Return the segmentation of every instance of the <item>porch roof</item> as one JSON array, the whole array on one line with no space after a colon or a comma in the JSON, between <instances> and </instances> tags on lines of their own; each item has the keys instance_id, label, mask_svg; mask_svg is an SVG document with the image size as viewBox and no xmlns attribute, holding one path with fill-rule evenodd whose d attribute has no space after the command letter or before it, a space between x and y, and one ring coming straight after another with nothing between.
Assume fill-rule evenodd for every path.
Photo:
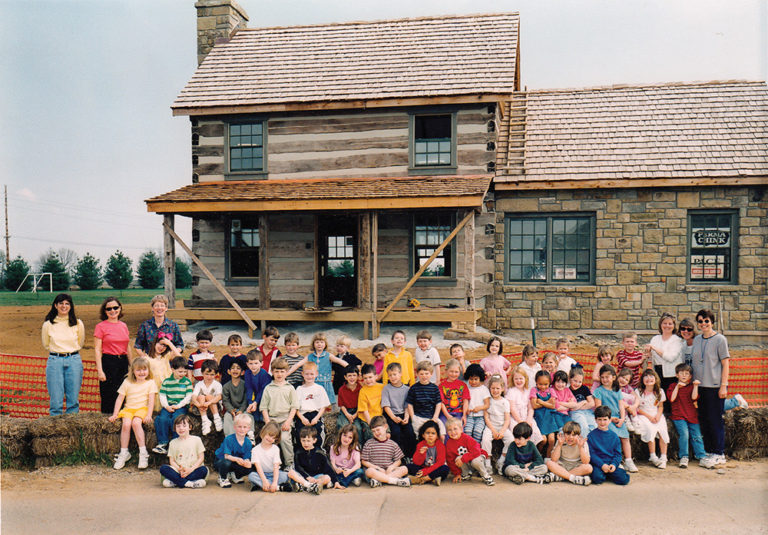
<instances>
[{"instance_id":1,"label":"porch roof","mask_svg":"<svg viewBox=\"0 0 768 535\"><path fill-rule=\"evenodd\" d=\"M489 187L493 175L482 175L420 176L400 177L317 179L262 180L205 182L186 186L146 200L148 212L186 214L217 212L242 212L334 210L347 210L479 207Z\"/></svg>"}]
</instances>

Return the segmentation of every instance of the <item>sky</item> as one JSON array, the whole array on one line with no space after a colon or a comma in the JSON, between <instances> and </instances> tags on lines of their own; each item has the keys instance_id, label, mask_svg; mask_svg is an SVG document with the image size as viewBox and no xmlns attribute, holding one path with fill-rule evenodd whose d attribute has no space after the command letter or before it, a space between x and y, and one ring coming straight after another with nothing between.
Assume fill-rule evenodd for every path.
<instances>
[{"instance_id":1,"label":"sky","mask_svg":"<svg viewBox=\"0 0 768 535\"><path fill-rule=\"evenodd\" d=\"M173 117L169 106L196 68L196 11L192 0L0 0L0 185L7 185L11 258L20 255L33 264L48 248L89 252L104 262L117 248L136 260L145 250L162 248L161 216L146 212L145 199L191 183L190 123L187 117ZM615 84L735 79L764 80L768 77L768 0L625 1L529 0L353 0L240 0L240 4L250 16L249 27L294 25L435 15L520 11L521 21L521 81L528 89L578 87ZM177 215L175 224L182 238L190 242L191 220Z\"/></svg>"}]
</instances>

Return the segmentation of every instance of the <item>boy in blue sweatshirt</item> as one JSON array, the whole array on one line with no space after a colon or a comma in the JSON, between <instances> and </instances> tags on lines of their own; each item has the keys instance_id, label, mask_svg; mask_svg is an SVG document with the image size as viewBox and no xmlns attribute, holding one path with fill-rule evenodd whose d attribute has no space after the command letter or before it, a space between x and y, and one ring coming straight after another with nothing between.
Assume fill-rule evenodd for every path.
<instances>
[{"instance_id":1,"label":"boy in blue sweatshirt","mask_svg":"<svg viewBox=\"0 0 768 535\"><path fill-rule=\"evenodd\" d=\"M268 372L262 368L262 363L263 355L257 348L248 352L246 359L247 367L243 379L245 386L245 392L246 400L248 404L246 412L252 415L254 419L257 423L256 427L259 428L263 419L259 410L259 406L265 387L271 383L272 378ZM249 438L253 439L249 433Z\"/></svg>"},{"instance_id":2,"label":"boy in blue sweatshirt","mask_svg":"<svg viewBox=\"0 0 768 535\"><path fill-rule=\"evenodd\" d=\"M628 485L630 478L626 471L619 466L622 459L622 451L620 438L609 427L611 420L611 409L605 405L595 408L595 417L597 428L590 432L587 439L590 456L590 462L593 466L591 478L593 484L601 484L607 479L619 485Z\"/></svg>"}]
</instances>

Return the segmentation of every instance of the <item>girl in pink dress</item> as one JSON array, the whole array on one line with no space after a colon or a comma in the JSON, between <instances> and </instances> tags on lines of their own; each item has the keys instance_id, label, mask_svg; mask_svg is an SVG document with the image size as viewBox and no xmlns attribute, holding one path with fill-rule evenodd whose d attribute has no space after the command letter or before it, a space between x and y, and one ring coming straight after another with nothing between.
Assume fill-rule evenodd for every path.
<instances>
[{"instance_id":1,"label":"girl in pink dress","mask_svg":"<svg viewBox=\"0 0 768 535\"><path fill-rule=\"evenodd\" d=\"M506 390L508 382L506 377L511 366L508 360L502 356L503 346L500 338L496 337L492 337L489 341L486 348L489 355L481 360L479 364L485 372L488 378L494 375L498 375L502 377L504 391Z\"/></svg>"}]
</instances>

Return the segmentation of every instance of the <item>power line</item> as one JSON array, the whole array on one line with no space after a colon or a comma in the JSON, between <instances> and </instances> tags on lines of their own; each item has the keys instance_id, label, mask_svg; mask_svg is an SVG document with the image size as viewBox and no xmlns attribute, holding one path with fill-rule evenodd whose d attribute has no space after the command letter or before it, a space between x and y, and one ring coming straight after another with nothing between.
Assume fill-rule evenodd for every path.
<instances>
[{"instance_id":1,"label":"power line","mask_svg":"<svg viewBox=\"0 0 768 535\"><path fill-rule=\"evenodd\" d=\"M144 250L154 248L150 246L135 246L108 244L102 244L82 242L72 241L58 239L47 239L24 236L14 235L14 238L49 243L61 243L75 245L99 247L123 249Z\"/></svg>"},{"instance_id":2,"label":"power line","mask_svg":"<svg viewBox=\"0 0 768 535\"><path fill-rule=\"evenodd\" d=\"M122 215L134 217L141 211L133 212L127 212L109 208L110 209L101 208L92 206L80 205L75 203L60 201L51 201L39 199L31 199L14 195L8 196L13 200L33 205L37 205L41 204L61 208L70 208L80 210L85 210L91 212L97 212L109 215Z\"/></svg>"},{"instance_id":3,"label":"power line","mask_svg":"<svg viewBox=\"0 0 768 535\"><path fill-rule=\"evenodd\" d=\"M79 213L72 215L72 217L78 220L92 221L100 223L128 226L132 228L141 228L156 231L162 230L162 226L152 227L154 226L136 224L134 222L119 218L103 219L85 216ZM23 210L28 211L32 211L40 213L59 215L71 215L71 213L58 211L58 212L43 208L33 207L23 207ZM136 215L131 216L135 219Z\"/></svg>"}]
</instances>

